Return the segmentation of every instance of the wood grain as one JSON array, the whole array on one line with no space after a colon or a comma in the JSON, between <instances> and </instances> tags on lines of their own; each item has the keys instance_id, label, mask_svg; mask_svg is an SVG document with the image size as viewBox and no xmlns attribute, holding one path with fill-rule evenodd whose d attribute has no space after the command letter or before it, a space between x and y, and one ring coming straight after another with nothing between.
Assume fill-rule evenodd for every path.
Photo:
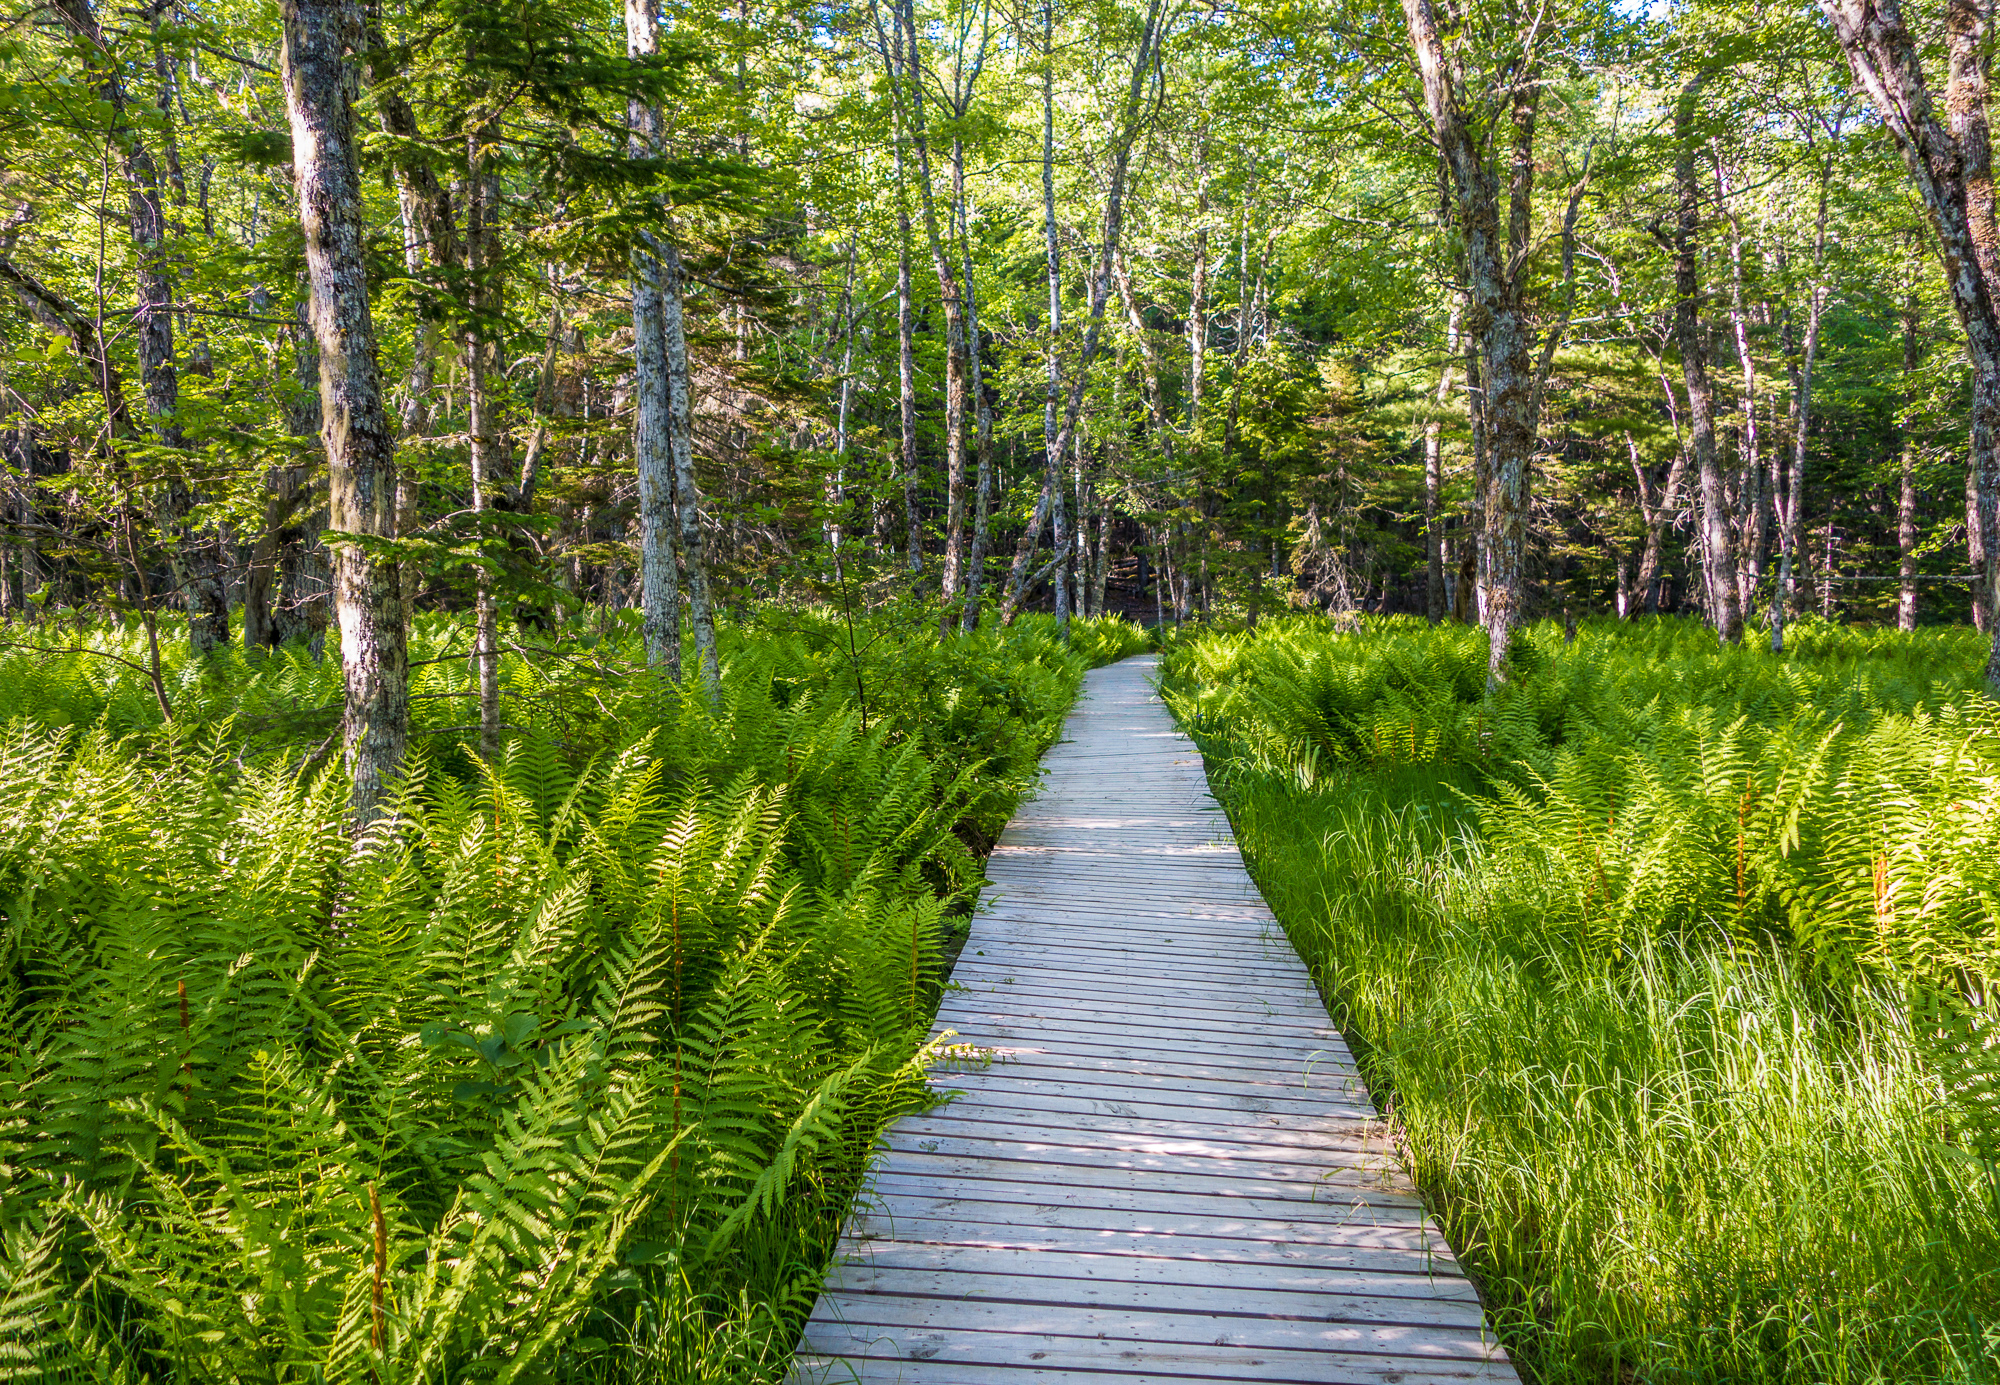
<instances>
[{"instance_id":1,"label":"wood grain","mask_svg":"<svg viewBox=\"0 0 2000 1385\"><path fill-rule=\"evenodd\" d=\"M1011 822L989 860L989 889L937 1018L977 1059L932 1074L946 1103L900 1121L886 1134L800 1345L791 1380L889 1385L1131 1385L1135 1382L1517 1382L1449 1248L1397 1160L1396 1146L1302 964L1251 882L1200 761L1153 692L1151 656L1093 671L1061 742L1044 757L1044 788Z\"/></svg>"}]
</instances>

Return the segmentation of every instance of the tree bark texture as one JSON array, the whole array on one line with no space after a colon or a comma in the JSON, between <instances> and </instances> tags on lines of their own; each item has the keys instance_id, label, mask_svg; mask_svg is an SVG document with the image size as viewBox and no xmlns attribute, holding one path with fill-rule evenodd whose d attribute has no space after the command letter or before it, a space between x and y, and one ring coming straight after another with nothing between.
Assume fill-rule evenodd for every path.
<instances>
[{"instance_id":1,"label":"tree bark texture","mask_svg":"<svg viewBox=\"0 0 2000 1385\"><path fill-rule=\"evenodd\" d=\"M321 356L320 383L332 529L341 534L391 539L396 533L394 441L384 403L364 258L366 229L355 137L353 56L363 47L362 6L355 0L283 0L282 75L293 145L293 172L310 286L310 315ZM346 694L343 727L347 768L352 779L351 819L358 835L381 818L404 755L407 736L407 653L399 567L350 542L340 544L335 561L335 596Z\"/></svg>"},{"instance_id":2,"label":"tree bark texture","mask_svg":"<svg viewBox=\"0 0 2000 1385\"><path fill-rule=\"evenodd\" d=\"M492 224L498 184L485 163L484 146L492 136L485 126L475 126L466 136L467 156L465 250L467 313L463 345L468 414L467 430L473 510L479 521L482 542L492 542L489 518L504 484L501 440L496 427L496 403L489 388L492 350L487 331L488 315L495 310L492 270L497 260L498 236ZM501 736L499 684L498 615L489 566L480 564L475 591L472 659L479 714L481 758L491 763L498 759Z\"/></svg>"},{"instance_id":3,"label":"tree bark texture","mask_svg":"<svg viewBox=\"0 0 2000 1385\"><path fill-rule=\"evenodd\" d=\"M1055 555L1054 584L1055 613L1060 637L1066 644L1069 636L1069 592L1066 556L1069 548L1061 470L1066 441L1059 426L1061 299L1060 255L1054 190L1053 79L1053 0L1043 0L1045 50L1043 75L1044 131L1042 170L1048 311L1046 326L1046 380L1044 433L1046 478Z\"/></svg>"},{"instance_id":4,"label":"tree bark texture","mask_svg":"<svg viewBox=\"0 0 2000 1385\"><path fill-rule=\"evenodd\" d=\"M925 106L924 81L913 0L897 0L896 14L907 83L906 96L900 97L917 162L916 179L925 238L938 284L946 329L945 374L946 516L939 597L948 605L957 599L962 581L965 547L966 475L966 419L968 392L967 338L962 288L940 227ZM902 89L892 78L892 89Z\"/></svg>"},{"instance_id":5,"label":"tree bark texture","mask_svg":"<svg viewBox=\"0 0 2000 1385\"><path fill-rule=\"evenodd\" d=\"M630 298L634 351L634 452L638 483L640 588L643 640L648 664L678 682L681 674L680 585L677 569L677 527L670 414L671 402L659 260L644 243L633 245ZM635 159L658 157L662 116L657 108L635 97L627 103L628 153ZM625 20L628 57L642 59L658 53L656 8L651 0L627 0Z\"/></svg>"},{"instance_id":6,"label":"tree bark texture","mask_svg":"<svg viewBox=\"0 0 2000 1385\"><path fill-rule=\"evenodd\" d=\"M1730 313L1733 339L1741 377L1741 527L1738 538L1739 593L1743 618L1747 624L1761 585L1771 513L1771 497L1763 485L1763 460L1757 413L1756 371L1749 339L1747 314L1745 308L1741 221L1728 206L1730 188L1719 156L1715 164L1717 191L1729 223L1731 288Z\"/></svg>"},{"instance_id":7,"label":"tree bark texture","mask_svg":"<svg viewBox=\"0 0 2000 1385\"><path fill-rule=\"evenodd\" d=\"M688 588L689 618L705 691L711 708L719 708L720 690L719 660L712 597L701 525L698 488L693 463L694 426L692 377L685 324L684 281L680 251L670 234L653 246L659 262L663 329L669 390L669 440L673 463L674 496L678 511L678 546Z\"/></svg>"},{"instance_id":8,"label":"tree bark texture","mask_svg":"<svg viewBox=\"0 0 2000 1385\"><path fill-rule=\"evenodd\" d=\"M1523 305L1522 278L1528 256L1534 169L1532 147L1541 86L1538 66L1531 57L1517 65L1491 140L1497 146L1503 117L1511 135L1505 154L1488 155L1464 105L1465 80L1442 40L1431 0L1403 0L1403 9L1437 146L1451 177L1466 263L1469 302L1466 329L1478 346L1481 430L1489 464L1480 547L1484 594L1483 622L1489 635L1489 687L1503 679L1510 638L1521 616L1529 474L1539 431L1533 331ZM1501 178L1504 170L1506 203L1504 227Z\"/></svg>"},{"instance_id":9,"label":"tree bark texture","mask_svg":"<svg viewBox=\"0 0 2000 1385\"><path fill-rule=\"evenodd\" d=\"M1916 491L1915 474L1917 447L1913 415L1916 403L1916 373L1919 363L1919 308L1914 292L1906 297L1902 319L1903 336L1902 367L1904 413L1900 423L1900 457L1897 536L1899 557L1898 629L1905 631L1915 630L1918 612Z\"/></svg>"},{"instance_id":10,"label":"tree bark texture","mask_svg":"<svg viewBox=\"0 0 2000 1385\"><path fill-rule=\"evenodd\" d=\"M1772 652L1782 652L1785 621L1796 598L1796 573L1801 561L1799 548L1809 453L1813 378L1826 297L1823 276L1828 192L1828 171L1823 165L1814 253L1814 268L1808 296L1807 328L1803 351L1795 358L1790 349L1789 318L1784 328L1789 376L1793 387L1790 411L1791 447L1785 491L1779 516L1780 572L1770 611Z\"/></svg>"},{"instance_id":11,"label":"tree bark texture","mask_svg":"<svg viewBox=\"0 0 2000 1385\"><path fill-rule=\"evenodd\" d=\"M1701 549L1710 622L1725 644L1741 642L1742 619L1730 513L1716 448L1712 389L1707 366L1707 337L1702 315L1698 265L1700 217L1693 125L1699 91L1709 74L1706 70L1686 82L1677 101L1675 120L1675 172L1677 203L1673 243L1675 267L1675 328L1687 398L1691 441L1699 476Z\"/></svg>"},{"instance_id":12,"label":"tree bark texture","mask_svg":"<svg viewBox=\"0 0 2000 1385\"><path fill-rule=\"evenodd\" d=\"M1897 0L1822 0L1853 74L1888 127L1904 157L1940 247L1947 289L1964 331L1973 370L1970 535L1977 540L1975 603L1993 640L1984 674L1990 692L2000 697L2000 623L1992 619L2000 596L2000 398L2000 225L1996 224L1985 55L1991 0L1948 0L1945 29L1948 64L1944 119L1940 119L1921 68L1918 47Z\"/></svg>"}]
</instances>

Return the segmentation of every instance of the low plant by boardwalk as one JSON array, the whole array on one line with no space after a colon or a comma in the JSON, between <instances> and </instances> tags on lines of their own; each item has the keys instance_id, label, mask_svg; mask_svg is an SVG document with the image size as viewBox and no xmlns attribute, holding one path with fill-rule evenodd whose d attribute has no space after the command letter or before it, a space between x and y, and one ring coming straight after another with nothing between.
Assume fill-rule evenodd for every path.
<instances>
[{"instance_id":1,"label":"low plant by boardwalk","mask_svg":"<svg viewBox=\"0 0 2000 1385\"><path fill-rule=\"evenodd\" d=\"M1036 622L968 640L877 642L860 673L884 692L865 712L828 615L790 612L732 641L717 709L616 662L623 638L568 645L571 660L508 661L512 735L498 764L471 758L447 708L465 687L462 628L440 621L420 631L422 732L391 829L355 854L343 834L340 776L313 761L338 675L300 652L198 667L173 650L171 722L131 668L92 654L0 661L14 719L0 738L0 1230L0 1381L591 1381L779 1379L867 1150L886 1119L919 1101L945 937L979 881L978 859L1057 731L1087 662ZM1103 657L1143 642L1134 629L1084 629L1078 644ZM116 652L128 633L97 628L65 646Z\"/></svg>"},{"instance_id":2,"label":"low plant by boardwalk","mask_svg":"<svg viewBox=\"0 0 2000 1385\"><path fill-rule=\"evenodd\" d=\"M1181 640L1166 658L1171 701L1202 741L1252 867L1402 1126L1414 1170L1484 1288L1509 1348L1538 1381L1987 1381L2000 1379L2000 1071L1992 995L2000 945L2000 719L1976 686L1982 643L1972 632L1888 633L1795 626L1788 655L1720 648L1692 623L1588 624L1572 647L1553 623L1526 631L1512 652L1512 682L1488 697L1481 635L1389 618L1347 635L1309 619Z\"/></svg>"}]
</instances>

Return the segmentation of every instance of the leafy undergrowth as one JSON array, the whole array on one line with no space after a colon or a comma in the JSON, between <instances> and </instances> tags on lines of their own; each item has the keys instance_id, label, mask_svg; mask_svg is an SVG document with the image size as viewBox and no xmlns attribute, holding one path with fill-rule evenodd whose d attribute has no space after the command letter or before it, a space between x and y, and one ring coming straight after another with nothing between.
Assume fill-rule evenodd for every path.
<instances>
[{"instance_id":1,"label":"leafy undergrowth","mask_svg":"<svg viewBox=\"0 0 2000 1385\"><path fill-rule=\"evenodd\" d=\"M1177 641L1165 660L1170 701L1199 737L1255 874L1404 1130L1413 1171L1482 1285L1507 1348L1539 1382L1995 1381L2000 1372L2000 1063L1990 986L2000 966L2000 717L1976 689L1984 641L1970 632L1870 632L1795 626L1789 654L1721 649L1694 623L1590 624L1571 648L1552 624L1526 631L1512 652L1512 683L1486 697L1482 634L1389 618L1347 635L1311 619Z\"/></svg>"},{"instance_id":2,"label":"leafy undergrowth","mask_svg":"<svg viewBox=\"0 0 2000 1385\"><path fill-rule=\"evenodd\" d=\"M440 620L416 631L418 732L395 824L356 855L342 832L338 757L323 754L339 674L300 650L197 661L167 649L170 721L162 719L133 630L42 631L45 643L95 652L0 661L0 912L0 1381L740 1381L780 1379L867 1152L885 1120L923 1100L924 1038L941 983L940 947L980 882L977 848L1004 823L1091 664L1144 647L1132 626L1084 624L1067 651L1044 620L942 643L910 627L789 610L729 636L717 708L633 667L629 631L564 632L560 646L506 660L507 749L490 768L468 752L464 628Z\"/></svg>"}]
</instances>

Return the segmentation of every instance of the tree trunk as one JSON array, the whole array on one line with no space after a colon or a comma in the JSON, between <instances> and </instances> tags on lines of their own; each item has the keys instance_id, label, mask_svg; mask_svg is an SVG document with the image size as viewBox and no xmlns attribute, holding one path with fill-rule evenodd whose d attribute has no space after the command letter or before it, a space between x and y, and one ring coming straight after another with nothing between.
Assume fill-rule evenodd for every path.
<instances>
[{"instance_id":1,"label":"tree trunk","mask_svg":"<svg viewBox=\"0 0 2000 1385\"><path fill-rule=\"evenodd\" d=\"M1816 227L1813 279L1809 287L1807 332L1803 352L1798 364L1789 368L1793 385L1790 420L1792 452L1785 498L1780 516L1780 573L1771 611L1771 649L1782 653L1784 627L1788 608L1795 598L1797 556L1805 494L1806 466L1810 431L1813 376L1826 295L1822 277L1826 239L1826 220L1829 173L1823 166Z\"/></svg>"},{"instance_id":2,"label":"tree trunk","mask_svg":"<svg viewBox=\"0 0 2000 1385\"><path fill-rule=\"evenodd\" d=\"M472 505L481 542L492 542L488 517L494 513L496 493L502 485L501 442L496 434L495 405L487 386L492 353L486 327L492 289L489 278L497 258L497 235L492 226L498 183L486 165L483 150L494 136L490 128L480 124L467 133L465 266L468 316L463 342L468 411L468 436ZM477 689L480 756L490 763L498 760L501 726L498 669L498 617L490 570L483 564L477 568L472 659Z\"/></svg>"},{"instance_id":3,"label":"tree trunk","mask_svg":"<svg viewBox=\"0 0 2000 1385\"><path fill-rule=\"evenodd\" d=\"M1431 0L1402 0L1407 29L1416 56L1434 136L1454 185L1479 362L1480 417L1490 464L1480 548L1484 582L1483 622L1489 635L1489 688L1503 679L1511 634L1521 615L1529 472L1538 434L1539 378L1533 356L1533 332L1523 305L1521 279L1528 257L1533 185L1533 135L1541 88L1538 64L1530 58L1519 63L1505 98L1511 133L1506 225L1502 227L1500 177L1468 124L1464 80L1440 36ZM1550 355L1560 333L1552 327L1543 345Z\"/></svg>"},{"instance_id":4,"label":"tree trunk","mask_svg":"<svg viewBox=\"0 0 2000 1385\"><path fill-rule=\"evenodd\" d=\"M1993 619L2000 598L2000 381L2000 223L1996 225L1986 75L1987 9L1962 0L1949 6L1945 24L1948 58L1945 123L1939 121L1919 63L1918 47L1895 0L1823 0L1850 69L1897 141L1939 241L1948 290L1964 330L1974 375L1969 530L1975 540L1975 602L1993 639L1984 673L1989 691L2000 697L2000 622Z\"/></svg>"},{"instance_id":5,"label":"tree trunk","mask_svg":"<svg viewBox=\"0 0 2000 1385\"><path fill-rule=\"evenodd\" d=\"M1084 335L1074 372L1069 377L1060 424L1055 424L1055 397L1062 374L1056 350L1060 286L1053 197L1053 17L1051 0L1044 0L1044 127L1043 178L1051 311L1049 338L1050 395L1045 412L1045 487L1049 492L1048 512L1055 524L1056 552L1066 553L1070 535L1061 504L1060 462L1078 425L1090 368L1100 346L1103 319L1122 232L1126 186L1133 146L1150 113L1142 102L1149 83L1155 76L1171 16L1164 12L1163 0L1150 0L1119 122L1113 132L1104 214L1099 236L1100 252L1088 283L1088 305ZM1002 612L1003 625L1009 623L1025 588L1027 559L1041 527L1036 522L1018 550ZM1067 639L1067 584L1057 591L1059 625Z\"/></svg>"},{"instance_id":6,"label":"tree trunk","mask_svg":"<svg viewBox=\"0 0 2000 1385\"><path fill-rule=\"evenodd\" d=\"M1206 162L1206 134L1204 130L1202 141L1202 165L1198 174L1197 217L1194 233L1188 320L1189 353L1188 427L1191 435L1199 439L1201 432L1201 408L1205 383L1208 328L1208 242L1209 180Z\"/></svg>"},{"instance_id":7,"label":"tree trunk","mask_svg":"<svg viewBox=\"0 0 2000 1385\"><path fill-rule=\"evenodd\" d=\"M1906 632L1916 629L1918 609L1916 492L1915 469L1917 446L1913 416L1916 400L1915 376L1919 362L1919 314L1915 292L1906 297L1902 323L1903 331L1902 373L1904 385L1904 416L1901 422L1898 521L1899 581L1898 628Z\"/></svg>"},{"instance_id":8,"label":"tree trunk","mask_svg":"<svg viewBox=\"0 0 2000 1385\"><path fill-rule=\"evenodd\" d=\"M914 327L910 255L910 224L905 187L901 137L896 138L895 159L897 190L897 288L899 348L899 409L902 476L906 523L905 564L915 579L923 570L921 518L919 508L919 470L915 394Z\"/></svg>"},{"instance_id":9,"label":"tree trunk","mask_svg":"<svg viewBox=\"0 0 2000 1385\"><path fill-rule=\"evenodd\" d=\"M671 409L660 263L644 243L633 245L630 298L634 351L634 455L638 481L640 587L643 641L648 665L678 682L681 674L680 585L677 569L677 522L670 414ZM627 103L628 153L634 160L658 157L662 118L658 109L635 97ZM628 57L643 58L658 53L656 6L651 0L627 0L625 14Z\"/></svg>"},{"instance_id":10,"label":"tree trunk","mask_svg":"<svg viewBox=\"0 0 2000 1385\"><path fill-rule=\"evenodd\" d=\"M1635 583L1637 597L1651 614L1658 614L1660 607L1658 585L1664 536L1678 509L1679 495L1687 463L1687 452L1677 444L1662 490L1655 499L1635 442L1628 431L1625 439L1639 494L1641 513L1646 532Z\"/></svg>"},{"instance_id":11,"label":"tree trunk","mask_svg":"<svg viewBox=\"0 0 2000 1385\"><path fill-rule=\"evenodd\" d=\"M1466 530L1460 538L1459 574L1453 612L1454 621L1465 624L1484 624L1484 576L1480 566L1484 550L1483 532L1491 484L1491 458L1485 419L1485 397L1478 346L1468 334L1464 341L1467 415L1473 455L1473 498L1466 517Z\"/></svg>"},{"instance_id":12,"label":"tree trunk","mask_svg":"<svg viewBox=\"0 0 2000 1385\"><path fill-rule=\"evenodd\" d=\"M845 536L842 522L846 501L845 474L853 394L853 361L857 314L852 303L858 250L857 240L849 239L842 295L839 312L843 342L832 468L825 482L825 498L830 515L824 527L824 537L832 557L835 581L844 581L839 550Z\"/></svg>"},{"instance_id":13,"label":"tree trunk","mask_svg":"<svg viewBox=\"0 0 2000 1385\"><path fill-rule=\"evenodd\" d=\"M720 706L719 659L710 580L700 520L699 495L693 464L694 431L692 381L685 325L682 265L678 247L670 236L652 245L660 266L662 320L670 394L669 439L673 463L674 494L679 513L679 553L687 581L690 621L706 694L712 709Z\"/></svg>"},{"instance_id":14,"label":"tree trunk","mask_svg":"<svg viewBox=\"0 0 2000 1385\"><path fill-rule=\"evenodd\" d=\"M1048 310L1046 325L1046 379L1044 430L1046 476L1056 564L1054 574L1055 614L1060 638L1067 645L1069 638L1069 590L1066 558L1069 546L1063 491L1060 475L1065 441L1058 422L1058 405L1061 386L1059 343L1061 324L1061 292L1060 263L1053 176L1054 160L1053 117L1053 0L1043 0L1045 46L1043 72L1044 133L1042 169Z\"/></svg>"},{"instance_id":15,"label":"tree trunk","mask_svg":"<svg viewBox=\"0 0 2000 1385\"><path fill-rule=\"evenodd\" d=\"M983 356L969 236L969 210L963 189L963 145L954 141L954 181L965 282L969 384L977 413L977 472L976 511L972 541L966 567L961 628L968 632L978 627L986 561L991 547L991 515L993 495L993 412L986 391L983 369Z\"/></svg>"},{"instance_id":16,"label":"tree trunk","mask_svg":"<svg viewBox=\"0 0 2000 1385\"><path fill-rule=\"evenodd\" d=\"M1763 461L1757 414L1756 371L1749 340L1744 291L1741 222L1727 202L1731 191L1719 156L1715 164L1718 195L1728 219L1730 235L1731 291L1730 311L1734 343L1741 375L1742 445L1742 527L1738 545L1741 607L1746 624L1761 585L1771 510L1771 497L1763 486Z\"/></svg>"},{"instance_id":17,"label":"tree trunk","mask_svg":"<svg viewBox=\"0 0 2000 1385\"><path fill-rule=\"evenodd\" d=\"M354 127L351 55L362 48L362 6L355 0L281 0L284 35L282 73L293 148L293 169L311 291L311 318L320 350L323 435L328 464L332 528L339 532L394 538L396 477L394 443L384 404L365 268L366 229ZM343 544L335 560L335 587L346 697L343 727L347 767L352 779L351 821L358 836L380 819L404 755L407 733L407 656L398 564L375 560L361 547Z\"/></svg>"},{"instance_id":18,"label":"tree trunk","mask_svg":"<svg viewBox=\"0 0 2000 1385\"><path fill-rule=\"evenodd\" d=\"M1443 479L1441 417L1427 421L1423 435L1426 568L1426 614L1429 624L1436 625L1446 617L1442 499ZM1454 294L1447 323L1444 362L1440 368L1434 404L1441 415L1449 399L1453 380L1452 362L1460 355L1460 332L1463 298Z\"/></svg>"},{"instance_id":19,"label":"tree trunk","mask_svg":"<svg viewBox=\"0 0 2000 1385\"><path fill-rule=\"evenodd\" d=\"M76 51L83 57L85 80L104 104L108 115L107 140L115 152L127 194L127 228L134 253L134 273L139 294L135 333L145 407L160 446L178 452L185 444L177 417L178 375L175 347L175 296L158 164L130 118L128 96L108 40L88 0L57 0L52 8L76 38ZM228 599L221 566L221 537L212 526L197 534L187 525L187 512L197 499L184 477L171 476L161 497L160 526L176 535L167 557L187 619L191 651L200 656L228 644Z\"/></svg>"},{"instance_id":20,"label":"tree trunk","mask_svg":"<svg viewBox=\"0 0 2000 1385\"><path fill-rule=\"evenodd\" d=\"M939 226L924 98L924 83L913 0L898 0L897 12L908 80L907 112L911 142L917 156L917 186L926 239L939 288L946 329L945 368L946 513L940 596L946 606L957 600L963 575L966 496L965 451L967 388L967 339L963 298L958 278Z\"/></svg>"},{"instance_id":21,"label":"tree trunk","mask_svg":"<svg viewBox=\"0 0 2000 1385\"><path fill-rule=\"evenodd\" d=\"M1689 411L1690 434L1701 487L1700 525L1702 557L1711 623L1724 643L1739 643L1743 634L1738 582L1727 502L1716 449L1711 388L1707 368L1706 332L1701 317L1697 241L1700 213L1692 128L1698 91L1708 76L1706 69L1687 82L1679 96L1675 115L1677 215L1673 237L1676 291L1675 322Z\"/></svg>"}]
</instances>

